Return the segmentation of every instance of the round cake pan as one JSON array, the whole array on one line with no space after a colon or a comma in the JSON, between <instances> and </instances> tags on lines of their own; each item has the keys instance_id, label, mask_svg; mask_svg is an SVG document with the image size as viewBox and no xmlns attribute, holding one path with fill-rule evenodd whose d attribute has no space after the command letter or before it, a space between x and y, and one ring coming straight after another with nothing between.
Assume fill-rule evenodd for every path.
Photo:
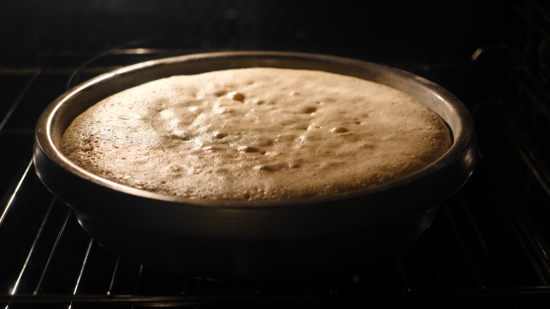
<instances>
[{"instance_id":1,"label":"round cake pan","mask_svg":"<svg viewBox=\"0 0 550 309\"><path fill-rule=\"evenodd\" d=\"M390 254L405 246L421 234L433 221L439 204L452 195L468 180L477 162L477 147L472 118L465 106L453 95L436 84L407 72L373 63L324 55L278 52L224 52L184 56L141 63L98 76L66 92L47 107L37 123L34 152L34 163L37 174L49 190L73 208L82 227L99 243L115 252L145 265L172 272L193 276L215 278L247 278L316 272L334 272L362 266L379 257ZM74 118L100 100L126 89L154 80L175 75L187 75L219 70L249 67L267 67L318 70L356 77L386 85L411 95L440 116L452 130L454 144L443 157L419 172L402 179L374 188L331 196L273 202L223 201L194 200L139 190L104 179L88 172L69 161L58 149L61 137Z\"/></svg>"}]
</instances>

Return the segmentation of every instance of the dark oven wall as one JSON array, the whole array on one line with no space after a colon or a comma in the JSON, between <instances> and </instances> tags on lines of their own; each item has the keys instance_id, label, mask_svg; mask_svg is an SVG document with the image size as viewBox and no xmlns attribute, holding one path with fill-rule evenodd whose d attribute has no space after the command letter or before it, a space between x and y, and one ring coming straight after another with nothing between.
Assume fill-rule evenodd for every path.
<instances>
[{"instance_id":1,"label":"dark oven wall","mask_svg":"<svg viewBox=\"0 0 550 309\"><path fill-rule=\"evenodd\" d=\"M94 1L90 0L76 1L5 0L0 3L0 40L4 47L0 52L0 65L10 67L34 64L36 54L47 52L74 51L101 51L116 47L147 47L181 49L196 52L222 50L286 50L332 54L375 61L446 60L468 57L480 45L519 41L523 33L517 29L523 26L513 10L511 1L365 1L361 3L350 1L167 1L139 0Z\"/></svg>"}]
</instances>

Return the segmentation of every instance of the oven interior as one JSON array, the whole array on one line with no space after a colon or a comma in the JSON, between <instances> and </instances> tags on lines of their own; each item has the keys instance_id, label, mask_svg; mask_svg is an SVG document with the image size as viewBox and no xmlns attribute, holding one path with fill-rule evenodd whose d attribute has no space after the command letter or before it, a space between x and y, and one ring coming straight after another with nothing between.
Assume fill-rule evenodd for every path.
<instances>
[{"instance_id":1,"label":"oven interior","mask_svg":"<svg viewBox=\"0 0 550 309\"><path fill-rule=\"evenodd\" d=\"M10 30L0 38L15 47L1 52L0 68L0 308L152 307L245 307L268 308L285 306L331 308L351 307L394 308L415 304L437 308L462 308L495 305L505 308L547 308L550 304L550 262L547 255L550 232L550 143L550 6L540 1L518 1L495 6L489 1L470 7L473 2L447 7L436 4L423 10L404 3L397 11L400 28L425 17L443 24L441 28L420 22L408 32L387 31L382 33L399 34L392 39L367 29L388 16L386 12L390 4L358 12L332 3L315 6L310 0L296 5L290 2L225 1L217 2L167 1L163 7L150 1L138 1L138 5L128 6L128 1L82 1L82 7L63 1L50 7L38 1L7 1L0 5L0 26ZM456 95L470 110L475 120L480 149L479 163L470 181L454 196L442 204L436 220L426 232L405 249L356 271L334 275L320 273L314 276L244 281L219 281L171 275L136 264L101 247L82 230L70 208L50 193L37 178L31 162L35 123L44 108L67 89L95 76L119 67L148 60L200 52L241 49L286 50L331 54L378 62L409 71L441 85ZM51 22L70 13L67 24ZM472 20L458 22L461 14L467 14ZM20 31L10 27L25 27L20 20L31 23ZM412 17L406 14L409 9L418 12ZM101 22L92 22L93 18L106 18Z\"/></svg>"}]
</instances>

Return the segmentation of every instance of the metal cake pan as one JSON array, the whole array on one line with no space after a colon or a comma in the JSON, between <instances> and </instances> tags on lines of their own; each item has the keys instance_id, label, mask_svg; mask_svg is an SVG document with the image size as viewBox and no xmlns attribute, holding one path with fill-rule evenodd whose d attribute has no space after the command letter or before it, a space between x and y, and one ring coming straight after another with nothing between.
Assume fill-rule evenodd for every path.
<instances>
[{"instance_id":1,"label":"metal cake pan","mask_svg":"<svg viewBox=\"0 0 550 309\"><path fill-rule=\"evenodd\" d=\"M130 259L158 269L193 276L213 278L246 278L317 272L334 272L362 266L375 259L401 249L421 234L433 221L439 204L452 195L468 180L476 165L478 152L472 118L465 106L453 95L438 85L410 73L378 64L333 56L282 52L222 52L177 57L151 61L134 65L101 75L69 90L49 105L39 119L35 133L34 164L38 176L50 191L73 208L82 227L100 244ZM64 157L58 148L62 135L75 117L97 102L122 90L164 77L246 67L269 67L319 70L356 77L386 85L407 93L427 106L444 120L452 131L454 144L443 157L424 169L407 177L378 187L331 196L271 202L201 201L144 191L116 183L87 172Z\"/></svg>"}]
</instances>

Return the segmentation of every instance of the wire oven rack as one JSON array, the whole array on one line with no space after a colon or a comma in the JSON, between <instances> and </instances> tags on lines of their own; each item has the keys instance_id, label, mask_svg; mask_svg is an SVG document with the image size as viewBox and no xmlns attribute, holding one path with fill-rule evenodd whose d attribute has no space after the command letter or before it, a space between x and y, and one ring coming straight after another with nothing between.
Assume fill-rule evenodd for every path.
<instances>
[{"instance_id":1,"label":"wire oven rack","mask_svg":"<svg viewBox=\"0 0 550 309\"><path fill-rule=\"evenodd\" d=\"M189 51L138 49L114 49L96 61L82 62L89 54L69 53L42 54L36 67L12 69L0 68L0 208L0 308L49 307L53 308L169 306L197 308L251 306L259 308L289 306L330 308L362 304L377 308L393 308L414 302L439 308L462 308L491 303L504 308L547 308L550 304L550 264L548 257L550 175L545 159L546 150L541 136L534 132L549 133L548 93L535 73L521 59L511 66L507 64L515 59L512 52L498 48L495 53L481 48L476 54L474 64L454 64L401 67L461 92L455 84L446 84L440 72L478 72L487 72L484 66L512 67L499 75L506 80L498 82L482 74L475 75L481 86L469 94L474 104L469 104L477 124L481 148L480 164L471 179L457 194L441 205L440 211L432 226L407 248L359 271L330 276L322 274L309 278L289 278L248 282L216 281L165 274L132 262L105 249L83 231L70 208L47 191L35 175L31 161L34 126L41 111L70 85L123 65L155 58L193 52ZM533 118L537 120L536 128L531 127Z\"/></svg>"}]
</instances>

